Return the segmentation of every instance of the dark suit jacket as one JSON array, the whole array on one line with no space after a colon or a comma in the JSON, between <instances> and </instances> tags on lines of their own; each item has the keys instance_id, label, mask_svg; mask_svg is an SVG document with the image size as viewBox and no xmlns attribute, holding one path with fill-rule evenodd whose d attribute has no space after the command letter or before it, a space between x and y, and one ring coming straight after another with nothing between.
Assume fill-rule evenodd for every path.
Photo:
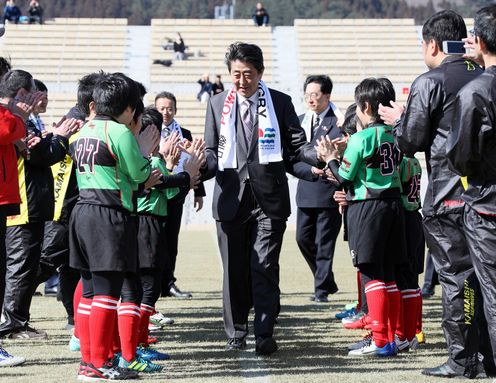
<instances>
[{"instance_id":1,"label":"dark suit jacket","mask_svg":"<svg viewBox=\"0 0 496 383\"><path fill-rule=\"evenodd\" d=\"M207 108L205 131L206 153L207 167L203 171L204 179L216 177L213 199L213 218L220 221L230 221L234 218L238 210L247 177L249 178L253 193L262 211L271 219L287 219L291 212L290 207L289 191L285 167L285 161L291 158L297 158L315 165L319 165L314 147L306 141L304 131L301 127L290 97L273 89L269 89L279 126L284 161L260 165L258 154L258 134L254 133L247 152L239 110L236 119L237 145L236 152L238 165L237 169L218 170L217 158L221 113L228 90L210 98Z\"/></svg>"},{"instance_id":2,"label":"dark suit jacket","mask_svg":"<svg viewBox=\"0 0 496 383\"><path fill-rule=\"evenodd\" d=\"M313 175L311 171L311 167L308 163L293 159L291 163L292 168L290 173L299 178L296 197L296 202L298 207L307 208L329 208L338 206L332 197L335 191L339 189L332 183L324 178ZM318 139L326 135L332 139L340 137L342 134L340 129L336 125L337 119L331 107L323 119L319 129L311 141L312 145L315 145ZM299 116L300 122L304 119L304 114Z\"/></svg>"},{"instance_id":3,"label":"dark suit jacket","mask_svg":"<svg viewBox=\"0 0 496 383\"><path fill-rule=\"evenodd\" d=\"M205 190L203 183L204 182L200 182L200 183L196 189L194 189L194 196L197 197L203 197L206 195ZM187 129L181 127L181 132L184 138L190 141L192 141L193 140L191 132Z\"/></svg>"}]
</instances>

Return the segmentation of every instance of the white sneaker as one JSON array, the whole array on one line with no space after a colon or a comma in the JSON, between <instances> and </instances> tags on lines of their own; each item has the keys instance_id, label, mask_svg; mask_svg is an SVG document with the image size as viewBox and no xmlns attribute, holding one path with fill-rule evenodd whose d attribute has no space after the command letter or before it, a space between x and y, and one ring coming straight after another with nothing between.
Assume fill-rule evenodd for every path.
<instances>
[{"instance_id":1,"label":"white sneaker","mask_svg":"<svg viewBox=\"0 0 496 383\"><path fill-rule=\"evenodd\" d=\"M410 351L414 351L418 349L419 348L419 344L418 340L416 336L415 335L409 343L409 347Z\"/></svg>"},{"instance_id":2,"label":"white sneaker","mask_svg":"<svg viewBox=\"0 0 496 383\"><path fill-rule=\"evenodd\" d=\"M150 317L150 322L156 325L162 326L165 325L171 325L175 322L174 321L172 318L167 317L163 314L159 312L156 312L155 314Z\"/></svg>"},{"instance_id":3,"label":"white sneaker","mask_svg":"<svg viewBox=\"0 0 496 383\"><path fill-rule=\"evenodd\" d=\"M4 349L0 346L0 367L5 367L16 366L24 363L26 358L22 357L16 356L11 355Z\"/></svg>"},{"instance_id":4,"label":"white sneaker","mask_svg":"<svg viewBox=\"0 0 496 383\"><path fill-rule=\"evenodd\" d=\"M351 356L374 356L378 353L377 352L379 349L376 345L374 341L371 341L370 344L364 346L358 349L349 351L348 355Z\"/></svg>"},{"instance_id":5,"label":"white sneaker","mask_svg":"<svg viewBox=\"0 0 496 383\"><path fill-rule=\"evenodd\" d=\"M162 330L162 326L158 325L155 324L150 322L148 327L148 331L151 332L157 332L161 330Z\"/></svg>"},{"instance_id":6,"label":"white sneaker","mask_svg":"<svg viewBox=\"0 0 496 383\"><path fill-rule=\"evenodd\" d=\"M410 346L410 342L407 340L400 340L398 336L395 333L395 343L398 350L398 352L404 352L408 351Z\"/></svg>"}]
</instances>

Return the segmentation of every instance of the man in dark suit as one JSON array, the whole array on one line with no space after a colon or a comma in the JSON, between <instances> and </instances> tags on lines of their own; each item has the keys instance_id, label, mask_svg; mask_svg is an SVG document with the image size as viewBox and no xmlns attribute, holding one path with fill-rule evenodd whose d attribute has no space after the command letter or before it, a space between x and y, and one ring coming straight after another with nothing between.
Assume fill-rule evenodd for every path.
<instances>
[{"instance_id":1,"label":"man in dark suit","mask_svg":"<svg viewBox=\"0 0 496 383\"><path fill-rule=\"evenodd\" d=\"M168 261L164 270L164 278L162 282L162 296L170 296L178 298L192 298L192 293L181 291L175 283L176 279L174 275L178 251L178 240L183 212L184 198L173 202L168 205L167 218L165 227L167 248L167 257ZM179 136L192 142L193 139L190 131L178 125L174 118L177 112L177 101L175 96L169 92L160 92L155 99L155 107L163 115L162 140L170 134L179 129L181 133ZM194 206L198 212L203 206L203 198L205 194L204 186L201 182L194 191Z\"/></svg>"},{"instance_id":2,"label":"man in dark suit","mask_svg":"<svg viewBox=\"0 0 496 383\"><path fill-rule=\"evenodd\" d=\"M341 225L341 215L338 210L338 206L332 197L337 189L335 185L329 181L322 170L301 161L296 161L292 165L294 175L300 179L297 190L296 201L298 207L297 214L297 220L296 241L314 276L314 294L310 299L319 302L328 302L328 295L338 291L332 270L333 259L336 241ZM337 125L337 118L333 110L334 106L330 101L333 84L330 78L324 75L314 75L307 78L304 85L304 95L309 111L299 117L306 134L307 140L314 145L323 137L327 136L331 139L341 137L341 132Z\"/></svg>"},{"instance_id":3,"label":"man in dark suit","mask_svg":"<svg viewBox=\"0 0 496 383\"><path fill-rule=\"evenodd\" d=\"M289 190L284 162L293 156L318 166L315 148L305 140L305 134L300 125L289 96L266 87L261 80L264 69L262 51L257 45L234 42L229 48L225 58L234 87L210 98L207 109L205 129L206 163L202 171L204 180L215 177L213 201L213 216L217 223L218 242L223 264L223 293L224 325L228 340L226 350L239 350L246 347L245 337L248 333L248 314L253 305L255 313L254 326L257 353L265 356L278 350L273 336L273 329L280 302L279 277L279 257L287 218L290 214ZM275 156L267 160L269 152Z\"/></svg>"}]
</instances>

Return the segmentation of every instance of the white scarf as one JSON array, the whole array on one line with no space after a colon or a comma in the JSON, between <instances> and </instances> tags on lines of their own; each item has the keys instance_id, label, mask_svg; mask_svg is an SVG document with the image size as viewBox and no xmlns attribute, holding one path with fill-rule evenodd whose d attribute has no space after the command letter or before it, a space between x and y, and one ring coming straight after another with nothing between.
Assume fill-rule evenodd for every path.
<instances>
[{"instance_id":1,"label":"white scarf","mask_svg":"<svg viewBox=\"0 0 496 383\"><path fill-rule=\"evenodd\" d=\"M258 101L257 105L258 125L258 132L253 132L253 134L258 134L258 143L259 163L265 165L271 162L278 162L282 161L280 130L271 97L268 88L264 82L260 81L258 85ZM219 141L218 148L218 168L222 171L227 168L237 168L236 147L236 131L235 127L236 113L236 90L231 88L226 97L222 111Z\"/></svg>"},{"instance_id":2,"label":"white scarf","mask_svg":"<svg viewBox=\"0 0 496 383\"><path fill-rule=\"evenodd\" d=\"M162 129L162 139L164 139L175 132L178 132L179 138L181 142L183 139L183 137L180 125L177 123L175 119L174 118L172 122L171 122L169 130L170 130L169 134L163 134L165 133L165 129L166 128ZM184 171L184 164L190 157L190 155L182 150L179 160L174 170L174 173L179 173Z\"/></svg>"}]
</instances>

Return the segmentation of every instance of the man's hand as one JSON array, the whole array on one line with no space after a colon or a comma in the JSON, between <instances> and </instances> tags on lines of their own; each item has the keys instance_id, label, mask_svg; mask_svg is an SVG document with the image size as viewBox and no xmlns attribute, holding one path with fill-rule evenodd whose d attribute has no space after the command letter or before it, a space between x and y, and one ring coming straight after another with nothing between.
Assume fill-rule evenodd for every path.
<instances>
[{"instance_id":1,"label":"man's hand","mask_svg":"<svg viewBox=\"0 0 496 383\"><path fill-rule=\"evenodd\" d=\"M37 105L40 104L45 95L44 92L34 92L24 95L18 95L13 99L9 101L8 107L11 112L19 116L25 121L29 118L29 116Z\"/></svg>"},{"instance_id":2,"label":"man's hand","mask_svg":"<svg viewBox=\"0 0 496 383\"><path fill-rule=\"evenodd\" d=\"M389 101L391 106L385 106L379 103L379 114L382 119L386 124L390 126L394 126L397 120L400 119L403 112L405 108L404 106L400 105L393 101Z\"/></svg>"},{"instance_id":3,"label":"man's hand","mask_svg":"<svg viewBox=\"0 0 496 383\"><path fill-rule=\"evenodd\" d=\"M137 138L137 141L143 156L148 157L156 148L160 142L160 134L155 126L150 125L146 129L141 132Z\"/></svg>"},{"instance_id":4,"label":"man's hand","mask_svg":"<svg viewBox=\"0 0 496 383\"><path fill-rule=\"evenodd\" d=\"M326 177L328 181L338 184L340 184L339 183L332 172L328 167L325 171L325 177Z\"/></svg>"},{"instance_id":5,"label":"man's hand","mask_svg":"<svg viewBox=\"0 0 496 383\"><path fill-rule=\"evenodd\" d=\"M311 168L311 172L313 175L321 177L322 176L325 174L323 170L312 166Z\"/></svg>"},{"instance_id":6,"label":"man's hand","mask_svg":"<svg viewBox=\"0 0 496 383\"><path fill-rule=\"evenodd\" d=\"M317 152L317 156L320 161L327 163L333 159L339 159L339 153L336 147L328 137L324 136L319 141L318 139L317 144L315 147Z\"/></svg>"},{"instance_id":7,"label":"man's hand","mask_svg":"<svg viewBox=\"0 0 496 383\"><path fill-rule=\"evenodd\" d=\"M161 139L160 142L159 153L165 158L169 155L172 150L178 145L179 141L179 133L178 134L177 130L164 139Z\"/></svg>"},{"instance_id":8,"label":"man's hand","mask_svg":"<svg viewBox=\"0 0 496 383\"><path fill-rule=\"evenodd\" d=\"M173 149L169 151L169 153L165 158L166 165L167 169L173 170L173 169L178 163L180 158L181 152L181 151L177 145L173 148Z\"/></svg>"},{"instance_id":9,"label":"man's hand","mask_svg":"<svg viewBox=\"0 0 496 383\"><path fill-rule=\"evenodd\" d=\"M474 61L478 64L482 66L484 66L484 62L481 54L476 43L476 37L469 37L461 40L465 42L464 47L469 52L464 55L461 57Z\"/></svg>"},{"instance_id":10,"label":"man's hand","mask_svg":"<svg viewBox=\"0 0 496 383\"><path fill-rule=\"evenodd\" d=\"M53 130L53 134L56 135L62 136L66 138L68 138L73 134L77 133L81 128L83 124L84 123L80 120L72 118L68 119L64 117L57 125Z\"/></svg>"},{"instance_id":11,"label":"man's hand","mask_svg":"<svg viewBox=\"0 0 496 383\"><path fill-rule=\"evenodd\" d=\"M203 197L199 196L195 196L194 199L194 208L196 208L195 212L196 211L197 212L201 210L203 206Z\"/></svg>"},{"instance_id":12,"label":"man's hand","mask_svg":"<svg viewBox=\"0 0 496 383\"><path fill-rule=\"evenodd\" d=\"M162 174L159 169L152 169L152 171L148 179L145 183L145 189L149 189L152 188L152 187L162 183L161 177L162 179Z\"/></svg>"},{"instance_id":13,"label":"man's hand","mask_svg":"<svg viewBox=\"0 0 496 383\"><path fill-rule=\"evenodd\" d=\"M341 137L333 139L331 142L335 147L337 150L339 154L339 157L342 157L345 151L350 137L348 136L343 136L345 137Z\"/></svg>"}]
</instances>

